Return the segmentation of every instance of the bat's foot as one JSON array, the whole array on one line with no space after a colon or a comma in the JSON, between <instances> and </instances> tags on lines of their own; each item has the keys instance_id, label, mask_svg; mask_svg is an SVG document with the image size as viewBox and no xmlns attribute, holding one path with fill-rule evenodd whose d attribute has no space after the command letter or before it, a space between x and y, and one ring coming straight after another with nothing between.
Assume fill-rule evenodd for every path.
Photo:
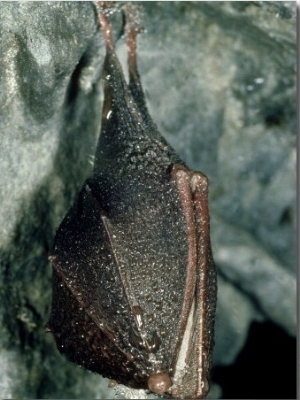
<instances>
[{"instance_id":1,"label":"bat's foot","mask_svg":"<svg viewBox=\"0 0 300 400\"><path fill-rule=\"evenodd\" d=\"M93 1L98 13L103 13L107 16L111 15L113 13L120 8L119 2L117 1Z\"/></svg>"},{"instance_id":2,"label":"bat's foot","mask_svg":"<svg viewBox=\"0 0 300 400\"><path fill-rule=\"evenodd\" d=\"M128 1L122 8L124 14L124 18L125 22L124 29L126 34L126 38L128 50L128 61L129 75L133 76L137 76L136 57L136 35L144 31L144 28L141 22L140 16L141 14L141 8L138 6Z\"/></svg>"},{"instance_id":3,"label":"bat's foot","mask_svg":"<svg viewBox=\"0 0 300 400\"><path fill-rule=\"evenodd\" d=\"M138 74L136 64L136 37L137 33L143 32L144 28L141 23L140 14L141 16L141 7L126 1L122 8L124 19L124 33L125 31L128 50L128 61L129 75L137 79ZM114 50L114 46L112 36L112 28L108 20L108 16L118 10L119 6L118 2L112 1L94 1L97 12L98 19L103 33L103 35L107 50L112 51Z\"/></svg>"}]
</instances>

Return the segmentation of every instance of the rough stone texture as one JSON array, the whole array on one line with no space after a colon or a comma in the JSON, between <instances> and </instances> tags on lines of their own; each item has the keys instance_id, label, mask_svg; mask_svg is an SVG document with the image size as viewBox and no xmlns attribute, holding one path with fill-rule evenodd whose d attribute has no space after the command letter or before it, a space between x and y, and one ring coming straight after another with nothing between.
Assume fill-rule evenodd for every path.
<instances>
[{"instance_id":1,"label":"rough stone texture","mask_svg":"<svg viewBox=\"0 0 300 400\"><path fill-rule=\"evenodd\" d=\"M252 320L272 320L292 335L296 335L296 250L295 241L296 219L296 4L291 2L143 2L144 23L148 31L139 37L139 66L151 113L160 130L191 168L204 172L210 179L210 201L213 251L220 274L215 357L216 365L227 365L233 362L245 341ZM91 169L90 162L94 152L100 122L101 88L99 81L104 52L92 2L0 2L0 127L1 135L0 158L0 244L1 248L0 307L0 392L2 398L22 397L49 398L111 397L102 379L66 361L56 350L53 338L44 332L51 302L51 269L46 257L52 245L55 230ZM121 38L117 44L121 58L125 58L125 47ZM120 15L114 16L116 32L120 29ZM210 396L215 399L220 393L216 386Z\"/></svg>"}]
</instances>

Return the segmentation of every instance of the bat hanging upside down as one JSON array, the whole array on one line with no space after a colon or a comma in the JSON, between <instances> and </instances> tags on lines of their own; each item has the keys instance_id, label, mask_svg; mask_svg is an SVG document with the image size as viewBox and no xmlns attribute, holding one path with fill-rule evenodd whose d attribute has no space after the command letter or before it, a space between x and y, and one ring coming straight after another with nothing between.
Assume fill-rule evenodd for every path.
<instances>
[{"instance_id":1,"label":"bat hanging upside down","mask_svg":"<svg viewBox=\"0 0 300 400\"><path fill-rule=\"evenodd\" d=\"M202 173L190 171L158 131L147 109L136 63L136 26L133 6L126 2L123 11L125 18L124 30L127 37L129 84L125 78L112 41L112 30L107 17L108 2L100 2L96 8L106 47L106 55L103 68L104 96L101 131L96 152L93 176L85 182L75 202L57 230L53 252L50 258L53 265L53 295L51 316L48 325L55 338L59 350L71 361L131 388L145 389L151 392L175 398L205 398L209 389L209 376L211 366L216 295L216 274L210 245L208 201L208 180Z\"/></svg>"}]
</instances>

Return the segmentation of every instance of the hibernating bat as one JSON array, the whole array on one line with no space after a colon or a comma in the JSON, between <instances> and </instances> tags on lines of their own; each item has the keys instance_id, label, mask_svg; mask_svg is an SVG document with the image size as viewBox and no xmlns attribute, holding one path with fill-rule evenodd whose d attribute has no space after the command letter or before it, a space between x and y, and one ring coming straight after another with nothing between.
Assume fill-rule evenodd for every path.
<instances>
[{"instance_id":1,"label":"hibernating bat","mask_svg":"<svg viewBox=\"0 0 300 400\"><path fill-rule=\"evenodd\" d=\"M101 132L96 153L93 176L86 181L75 202L57 230L53 252L50 258L53 265L53 295L51 316L48 325L54 336L59 350L70 360L90 370L132 388L142 388L154 393L176 398L205 398L209 389L209 376L211 365L216 294L216 274L210 245L208 201L208 180L202 173L190 171L158 131L148 112L136 65L135 39L136 32L129 3L125 5L125 29L128 47L129 85L126 82L112 42L111 29L105 12L106 2L102 2L97 9L106 45L106 56L103 69L104 97Z\"/></svg>"}]
</instances>

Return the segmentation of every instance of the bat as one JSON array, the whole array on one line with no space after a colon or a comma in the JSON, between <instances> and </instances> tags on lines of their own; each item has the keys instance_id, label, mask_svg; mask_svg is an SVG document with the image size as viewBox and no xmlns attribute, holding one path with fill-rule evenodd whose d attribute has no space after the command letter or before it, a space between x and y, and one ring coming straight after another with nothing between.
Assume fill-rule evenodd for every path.
<instances>
[{"instance_id":1,"label":"bat","mask_svg":"<svg viewBox=\"0 0 300 400\"><path fill-rule=\"evenodd\" d=\"M106 47L106 53L103 70L104 94L101 131L96 151L93 176L85 182L75 202L63 220L56 233L53 251L50 257L53 267L53 288L52 307L48 328L54 336L59 351L71 361L131 388L143 389L172 398L205 398L208 392L212 357L214 322L217 288L215 267L210 244L208 198L208 179L200 172L190 171L173 149L160 134L148 111L136 63L136 27L133 7L128 2L123 9L125 17L124 28L127 40L129 80L127 84L113 44L111 27L106 14L106 2L97 3L97 11Z\"/></svg>"}]
</instances>

